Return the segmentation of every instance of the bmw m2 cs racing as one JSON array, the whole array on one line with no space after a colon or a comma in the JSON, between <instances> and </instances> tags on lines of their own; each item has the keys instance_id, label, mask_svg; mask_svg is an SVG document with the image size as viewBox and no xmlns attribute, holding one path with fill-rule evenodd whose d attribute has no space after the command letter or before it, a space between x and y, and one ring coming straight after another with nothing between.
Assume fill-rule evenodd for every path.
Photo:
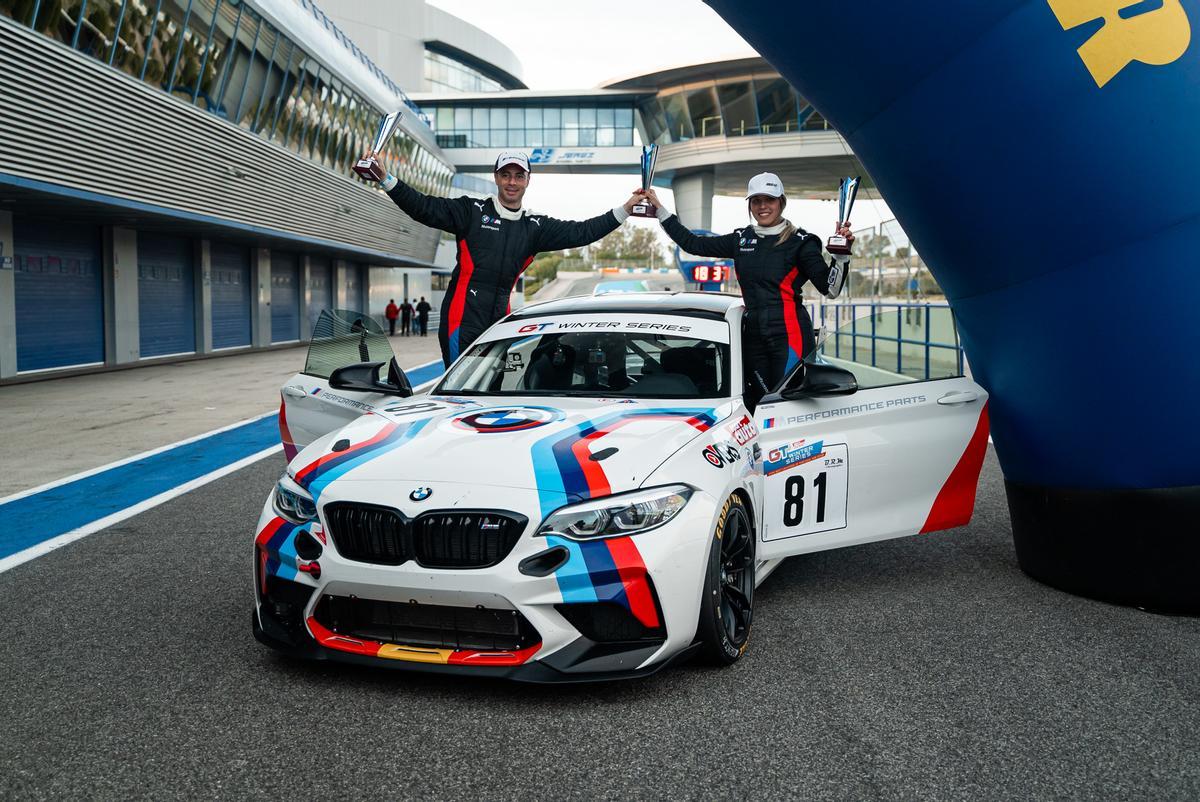
<instances>
[{"instance_id":1,"label":"bmw m2 cs racing","mask_svg":"<svg viewBox=\"0 0 1200 802\"><path fill-rule=\"evenodd\" d=\"M254 543L255 636L275 649L304 657L542 682L579 681L647 674L690 654L726 666L742 657L750 636L756 587L787 556L958 526L969 521L987 440L986 393L962 373L951 319L924 321L952 346L907 359L886 342L859 343L840 330L751 410L743 403L742 299L730 295L642 293L566 299L526 307L495 324L458 359L427 395L414 395L377 326L324 313L325 330L313 338L305 371L285 383L279 423L290 463L263 508Z\"/></svg>"}]
</instances>

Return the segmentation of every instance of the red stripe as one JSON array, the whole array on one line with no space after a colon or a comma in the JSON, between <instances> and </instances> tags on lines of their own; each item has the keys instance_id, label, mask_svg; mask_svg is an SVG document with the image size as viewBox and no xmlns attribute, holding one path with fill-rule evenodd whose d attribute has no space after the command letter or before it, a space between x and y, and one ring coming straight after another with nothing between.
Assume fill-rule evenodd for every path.
<instances>
[{"instance_id":1,"label":"red stripe","mask_svg":"<svg viewBox=\"0 0 1200 802\"><path fill-rule=\"evenodd\" d=\"M611 489L604 471L600 463L590 459L590 442L609 433L608 429L597 431L578 440L571 445L572 452L579 465L587 483L591 497L607 496L611 494Z\"/></svg>"},{"instance_id":2,"label":"red stripe","mask_svg":"<svg viewBox=\"0 0 1200 802\"><path fill-rule=\"evenodd\" d=\"M783 307L783 312L789 347L800 359L803 355L803 337L795 305L795 295L793 283L798 275L798 269L793 267L780 283L781 300Z\"/></svg>"},{"instance_id":3,"label":"red stripe","mask_svg":"<svg viewBox=\"0 0 1200 802\"><path fill-rule=\"evenodd\" d=\"M377 656L379 651L383 644L379 642L339 635L322 626L315 618L311 617L307 619L308 627L314 638L323 646L341 651L370 656Z\"/></svg>"},{"instance_id":4,"label":"red stripe","mask_svg":"<svg viewBox=\"0 0 1200 802\"><path fill-rule=\"evenodd\" d=\"M519 665L529 660L542 647L540 643L520 650L501 651L456 650L448 657L447 665L473 665L496 666Z\"/></svg>"},{"instance_id":5,"label":"red stripe","mask_svg":"<svg viewBox=\"0 0 1200 802\"><path fill-rule=\"evenodd\" d=\"M459 251L458 255L459 269L458 280L449 310L449 316L447 332L452 333L460 327L466 302L466 297L474 267L473 259L465 240L459 240Z\"/></svg>"},{"instance_id":6,"label":"red stripe","mask_svg":"<svg viewBox=\"0 0 1200 802\"><path fill-rule=\"evenodd\" d=\"M509 294L509 299L506 311L506 315L512 311L511 304L511 297L512 291L515 291L516 285L524 271L527 269L535 257L535 255L530 255L525 261L513 282L513 286Z\"/></svg>"},{"instance_id":7,"label":"red stripe","mask_svg":"<svg viewBox=\"0 0 1200 802\"><path fill-rule=\"evenodd\" d=\"M274 517L255 538L256 545L263 546L269 541L286 522L285 520L279 517Z\"/></svg>"},{"instance_id":8,"label":"red stripe","mask_svg":"<svg viewBox=\"0 0 1200 802\"><path fill-rule=\"evenodd\" d=\"M286 421L286 403L281 392L281 403L278 415L278 423L281 441L284 451L286 460L289 462L295 457L298 452Z\"/></svg>"},{"instance_id":9,"label":"red stripe","mask_svg":"<svg viewBox=\"0 0 1200 802\"><path fill-rule=\"evenodd\" d=\"M976 428L963 454L938 494L920 534L966 525L972 517L978 481L986 451L989 428L988 406L986 402L980 413Z\"/></svg>"},{"instance_id":10,"label":"red stripe","mask_svg":"<svg viewBox=\"0 0 1200 802\"><path fill-rule=\"evenodd\" d=\"M654 628L660 626L659 618L647 578L647 573L644 563L631 537L609 539L605 541L622 581L631 612L645 627Z\"/></svg>"},{"instance_id":11,"label":"red stripe","mask_svg":"<svg viewBox=\"0 0 1200 802\"><path fill-rule=\"evenodd\" d=\"M295 479L300 482L309 474L326 463L352 454L357 451L374 444L384 439L399 426L395 423L387 423L377 434L365 441L352 445L344 451L334 452L324 455L309 465L297 472Z\"/></svg>"}]
</instances>

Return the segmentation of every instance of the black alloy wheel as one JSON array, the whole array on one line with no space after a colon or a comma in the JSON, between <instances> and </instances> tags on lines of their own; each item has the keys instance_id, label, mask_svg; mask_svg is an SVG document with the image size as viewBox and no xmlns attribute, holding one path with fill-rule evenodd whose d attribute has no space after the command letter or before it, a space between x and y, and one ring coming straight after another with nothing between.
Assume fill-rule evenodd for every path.
<instances>
[{"instance_id":1,"label":"black alloy wheel","mask_svg":"<svg viewBox=\"0 0 1200 802\"><path fill-rule=\"evenodd\" d=\"M739 659L747 647L752 624L755 575L755 536L748 510L741 496L734 494L727 499L714 530L701 604L697 633L702 660L717 665L730 665Z\"/></svg>"}]
</instances>

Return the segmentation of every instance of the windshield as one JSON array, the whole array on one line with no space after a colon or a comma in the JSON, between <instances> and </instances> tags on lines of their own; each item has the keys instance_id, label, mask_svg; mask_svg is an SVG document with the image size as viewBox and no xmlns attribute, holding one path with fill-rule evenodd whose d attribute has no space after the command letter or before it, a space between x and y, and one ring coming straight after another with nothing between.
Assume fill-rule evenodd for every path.
<instances>
[{"instance_id":1,"label":"windshield","mask_svg":"<svg viewBox=\"0 0 1200 802\"><path fill-rule=\"evenodd\" d=\"M477 344L452 369L433 393L505 395L565 395L675 399L729 397L729 348L727 344L680 336L632 332L587 332L533 334Z\"/></svg>"}]
</instances>

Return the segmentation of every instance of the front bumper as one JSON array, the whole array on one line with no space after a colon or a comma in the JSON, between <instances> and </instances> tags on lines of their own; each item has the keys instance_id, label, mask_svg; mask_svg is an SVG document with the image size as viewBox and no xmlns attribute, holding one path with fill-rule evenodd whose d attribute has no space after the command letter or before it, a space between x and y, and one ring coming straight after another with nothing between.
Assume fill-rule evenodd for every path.
<instances>
[{"instance_id":1,"label":"front bumper","mask_svg":"<svg viewBox=\"0 0 1200 802\"><path fill-rule=\"evenodd\" d=\"M256 536L254 634L263 644L295 656L429 672L496 677L533 682L574 682L644 676L691 652L708 544L717 505L705 494L696 492L683 512L668 525L641 535L586 543L534 536L541 513L529 515L530 522L506 558L493 567L470 569L430 569L411 561L395 566L345 560L321 524L291 525L277 518L268 501ZM528 626L494 642L480 642L477 632L411 639L407 611L509 612ZM435 496L459 498L458 506L518 510L539 510L536 492L506 488L435 488ZM351 626L328 611L347 600L366 600L380 609ZM372 503L391 488L345 483L355 499ZM297 552L297 538L305 534L323 542L319 557L305 560ZM334 498L321 498L322 508Z\"/></svg>"}]
</instances>

